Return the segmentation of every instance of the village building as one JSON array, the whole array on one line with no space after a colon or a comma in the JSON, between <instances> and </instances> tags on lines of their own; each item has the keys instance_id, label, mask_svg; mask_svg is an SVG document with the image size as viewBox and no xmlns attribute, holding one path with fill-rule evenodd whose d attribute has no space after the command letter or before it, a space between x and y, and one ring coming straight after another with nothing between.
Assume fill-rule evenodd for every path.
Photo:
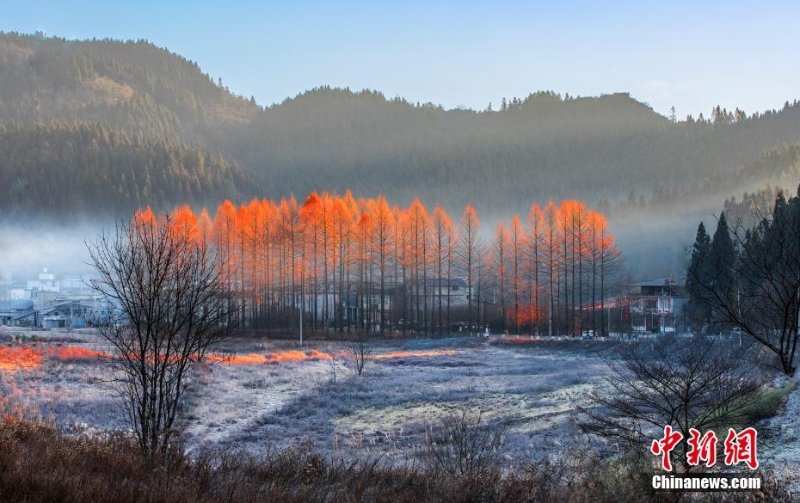
<instances>
[{"instance_id":1,"label":"village building","mask_svg":"<svg viewBox=\"0 0 800 503\"><path fill-rule=\"evenodd\" d=\"M0 325L13 326L28 326L30 327L37 326L38 316L34 308L33 302L29 299L16 299L18 300L4 301L0 302Z\"/></svg>"},{"instance_id":2,"label":"village building","mask_svg":"<svg viewBox=\"0 0 800 503\"><path fill-rule=\"evenodd\" d=\"M685 303L685 295L684 288L679 285L671 278L657 278L657 279L624 285L625 289L625 301L626 313L633 333L657 333L662 334L675 333L679 324L683 326L677 313L683 313L683 307Z\"/></svg>"},{"instance_id":3,"label":"village building","mask_svg":"<svg viewBox=\"0 0 800 503\"><path fill-rule=\"evenodd\" d=\"M440 301L445 305L449 302L451 307L467 305L474 288L470 289L465 280L458 278L433 278L426 280L427 302L429 307L438 306Z\"/></svg>"}]
</instances>

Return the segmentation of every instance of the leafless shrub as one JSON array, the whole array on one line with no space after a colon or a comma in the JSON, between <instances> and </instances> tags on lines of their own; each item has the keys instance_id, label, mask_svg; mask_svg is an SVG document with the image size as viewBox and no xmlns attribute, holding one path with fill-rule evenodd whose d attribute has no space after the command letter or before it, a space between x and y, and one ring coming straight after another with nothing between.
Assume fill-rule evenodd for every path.
<instances>
[{"instance_id":1,"label":"leafless shrub","mask_svg":"<svg viewBox=\"0 0 800 503\"><path fill-rule=\"evenodd\" d=\"M331 380L332 384L336 384L337 380L337 374L340 356L342 355L342 351L337 348L331 348L328 353L328 362L331 373Z\"/></svg>"},{"instance_id":2,"label":"leafless shrub","mask_svg":"<svg viewBox=\"0 0 800 503\"><path fill-rule=\"evenodd\" d=\"M499 424L484 420L482 412L471 412L466 409L446 417L438 424L428 428L426 442L428 463L434 471L440 471L455 477L472 476L483 473L497 464L500 449L504 442L504 428Z\"/></svg>"},{"instance_id":3,"label":"leafless shrub","mask_svg":"<svg viewBox=\"0 0 800 503\"><path fill-rule=\"evenodd\" d=\"M361 338L356 341L350 343L347 347L347 355L353 363L359 376L361 375L366 364L371 358L372 354L372 349L365 339Z\"/></svg>"},{"instance_id":4,"label":"leafless shrub","mask_svg":"<svg viewBox=\"0 0 800 503\"><path fill-rule=\"evenodd\" d=\"M607 394L591 394L589 405L578 407L583 416L579 423L585 431L609 439L621 440L623 445L636 450L648 445L651 439L662 434L665 426L670 425L682 434L684 440L676 458L685 462L687 446L685 442L690 436L689 428L694 428L702 432L733 424L745 416L762 383L731 350L707 338L679 339L667 337L653 344L635 346L625 352L620 360L609 363L611 375L606 379L612 391Z\"/></svg>"}]
</instances>

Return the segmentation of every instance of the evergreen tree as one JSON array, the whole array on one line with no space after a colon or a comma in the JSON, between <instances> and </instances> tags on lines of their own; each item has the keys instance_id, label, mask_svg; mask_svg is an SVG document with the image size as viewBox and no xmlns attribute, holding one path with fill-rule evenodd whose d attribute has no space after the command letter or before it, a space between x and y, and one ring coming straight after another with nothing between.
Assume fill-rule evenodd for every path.
<instances>
[{"instance_id":1,"label":"evergreen tree","mask_svg":"<svg viewBox=\"0 0 800 503\"><path fill-rule=\"evenodd\" d=\"M710 275L707 266L711 252L711 240L702 221L698 227L696 238L692 251L690 266L687 272L686 287L689 297L689 301L686 307L686 315L697 328L701 328L703 324L708 322L710 318L710 306L704 299L704 285L709 285Z\"/></svg>"},{"instance_id":2,"label":"evergreen tree","mask_svg":"<svg viewBox=\"0 0 800 503\"><path fill-rule=\"evenodd\" d=\"M764 215L760 222L742 236L729 231L724 213L721 217L709 250L708 259L704 261L702 250L707 239L700 230L688 275L687 288L691 296L690 304L694 307L709 305L713 307L713 317L720 327L733 326L750 336L779 358L782 370L789 376L794 376L796 369L795 356L800 336L800 252L800 202L796 197L788 201L779 191L771 214Z\"/></svg>"},{"instance_id":3,"label":"evergreen tree","mask_svg":"<svg viewBox=\"0 0 800 503\"><path fill-rule=\"evenodd\" d=\"M720 215L712 242L709 257L708 271L714 292L715 298L727 298L728 302L735 303L737 298L733 297L737 292L735 268L736 264L736 253L724 211ZM729 327L718 325L722 322L721 313L712 313L712 321L715 325L715 329L723 329Z\"/></svg>"}]
</instances>

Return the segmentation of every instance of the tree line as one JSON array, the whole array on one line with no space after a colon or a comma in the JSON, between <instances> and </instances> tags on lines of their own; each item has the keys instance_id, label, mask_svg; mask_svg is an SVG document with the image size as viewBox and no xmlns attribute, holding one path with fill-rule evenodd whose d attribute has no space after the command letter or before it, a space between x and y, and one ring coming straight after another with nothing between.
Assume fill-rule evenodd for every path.
<instances>
[{"instance_id":1,"label":"tree line","mask_svg":"<svg viewBox=\"0 0 800 503\"><path fill-rule=\"evenodd\" d=\"M170 219L191 229L203 246L214 246L231 297L236 303L237 322L245 327L282 331L298 331L301 317L306 330L443 334L460 327L472 333L485 327L517 333L566 334L579 335L583 329L605 334L607 298L616 286L621 260L603 215L576 200L549 203L543 207L533 204L527 217L513 216L509 224L498 223L492 238L484 237L475 207L467 204L457 222L439 205L430 211L417 199L407 207L391 206L383 196L368 199L313 192L301 203L292 197L274 201L259 198L238 206L226 199L213 215L204 209L196 214L188 205L173 209ZM153 220L157 216L148 208L137 212L137 219Z\"/></svg>"}]
</instances>

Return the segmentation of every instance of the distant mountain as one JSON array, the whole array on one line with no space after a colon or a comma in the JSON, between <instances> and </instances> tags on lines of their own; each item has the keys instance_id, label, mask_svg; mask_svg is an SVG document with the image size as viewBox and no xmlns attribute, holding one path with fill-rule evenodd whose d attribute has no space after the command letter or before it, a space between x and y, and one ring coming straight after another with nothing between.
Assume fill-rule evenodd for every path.
<instances>
[{"instance_id":1,"label":"distant mountain","mask_svg":"<svg viewBox=\"0 0 800 503\"><path fill-rule=\"evenodd\" d=\"M352 189L359 194L386 193L403 203L420 196L423 200L456 206L469 199L483 209L503 211L526 209L531 202L564 197L580 197L595 203L602 199L614 201L626 198L630 190L650 195L658 186L684 190L715 177L731 174L756 161L763 152L788 144L800 143L800 107L790 106L780 111L735 121L721 111L716 122L672 122L623 93L592 98L562 98L550 92L537 93L509 105L505 111L485 112L450 110L386 99L378 93L320 88L261 112L234 149L245 166L264 180L284 180L295 191ZM274 196L286 191L280 184L266 187Z\"/></svg>"},{"instance_id":2,"label":"distant mountain","mask_svg":"<svg viewBox=\"0 0 800 503\"><path fill-rule=\"evenodd\" d=\"M569 98L545 91L505 102L498 111L445 110L432 104L413 104L401 99L387 99L379 92L318 88L268 108L232 94L192 62L146 42L78 41L0 33L0 163L3 179L0 188L0 210L5 214L33 211L74 215L128 211L134 205L214 204L214 198L283 197L293 193L301 197L312 190L353 191L356 196L385 195L392 203L405 204L418 196L428 205L439 203L452 210L471 200L481 212L525 212L533 201L579 196L594 205L624 205L632 192L651 201L698 193L699 199L723 182L727 196L740 192L735 179L754 185L769 183L783 171L781 160L755 169L763 154L800 144L800 107L788 104L782 110L753 115L714 109L709 120L672 122L624 93L593 98ZM53 183L72 184L54 201L40 189L48 178ZM739 173L752 166L747 177Z\"/></svg>"}]
</instances>

